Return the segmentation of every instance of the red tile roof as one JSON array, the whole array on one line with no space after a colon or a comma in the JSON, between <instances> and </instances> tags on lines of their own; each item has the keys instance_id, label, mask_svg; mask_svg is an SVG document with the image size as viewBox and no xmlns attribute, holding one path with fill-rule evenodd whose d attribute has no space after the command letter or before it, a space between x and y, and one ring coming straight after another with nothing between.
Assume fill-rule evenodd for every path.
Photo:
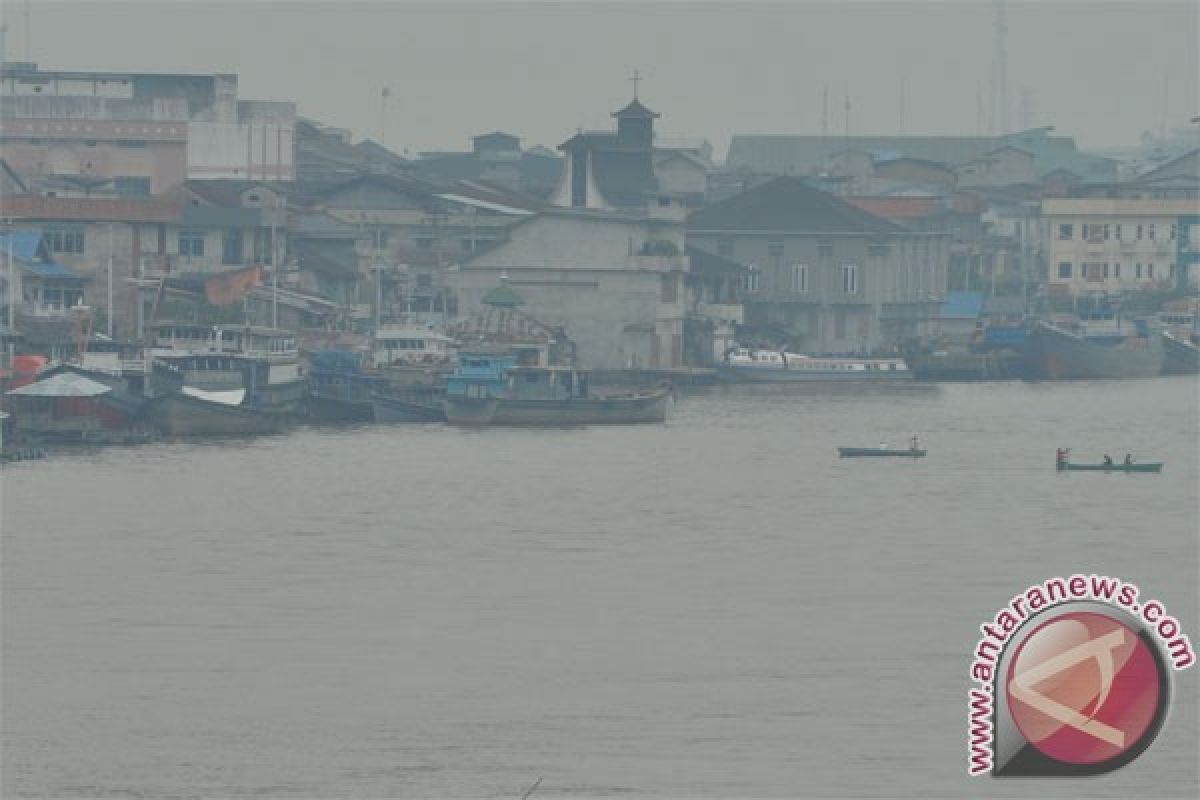
<instances>
[{"instance_id":1,"label":"red tile roof","mask_svg":"<svg viewBox=\"0 0 1200 800\"><path fill-rule=\"evenodd\" d=\"M76 197L59 197L28 194L19 194L0 197L0 217L19 219L42 220L99 221L165 223L179 221L183 205L177 201L160 199Z\"/></svg>"},{"instance_id":2,"label":"red tile roof","mask_svg":"<svg viewBox=\"0 0 1200 800\"><path fill-rule=\"evenodd\" d=\"M846 198L847 202L869 213L888 219L912 219L932 216L941 210L942 206L940 198L932 197L884 196L857 196Z\"/></svg>"}]
</instances>

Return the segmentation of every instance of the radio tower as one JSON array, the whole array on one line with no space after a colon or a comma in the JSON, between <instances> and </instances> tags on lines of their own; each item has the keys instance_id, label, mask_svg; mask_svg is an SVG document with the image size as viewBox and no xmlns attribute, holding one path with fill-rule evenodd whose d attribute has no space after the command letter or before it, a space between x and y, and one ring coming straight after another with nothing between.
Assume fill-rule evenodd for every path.
<instances>
[{"instance_id":1,"label":"radio tower","mask_svg":"<svg viewBox=\"0 0 1200 800\"><path fill-rule=\"evenodd\" d=\"M1010 132L1008 89L1007 82L1007 52L1006 47L1007 27L1005 19L1005 0L993 0L995 13L994 26L994 48L991 81L991 115L989 131L992 135L1003 135Z\"/></svg>"}]
</instances>

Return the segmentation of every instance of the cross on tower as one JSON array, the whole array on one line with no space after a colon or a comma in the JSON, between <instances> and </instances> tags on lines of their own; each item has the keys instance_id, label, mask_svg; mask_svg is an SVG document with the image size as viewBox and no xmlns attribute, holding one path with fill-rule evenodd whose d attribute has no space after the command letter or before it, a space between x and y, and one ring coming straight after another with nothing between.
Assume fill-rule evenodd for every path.
<instances>
[{"instance_id":1,"label":"cross on tower","mask_svg":"<svg viewBox=\"0 0 1200 800\"><path fill-rule=\"evenodd\" d=\"M634 92L634 100L638 99L638 85L640 81L644 79L639 73L637 69L635 69L632 75L629 79L633 82Z\"/></svg>"}]
</instances>

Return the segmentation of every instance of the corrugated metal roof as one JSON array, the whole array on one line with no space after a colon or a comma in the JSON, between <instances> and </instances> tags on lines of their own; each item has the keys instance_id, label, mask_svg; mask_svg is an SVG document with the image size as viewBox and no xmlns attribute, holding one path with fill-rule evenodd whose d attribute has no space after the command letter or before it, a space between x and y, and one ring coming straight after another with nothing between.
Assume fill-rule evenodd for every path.
<instances>
[{"instance_id":1,"label":"corrugated metal roof","mask_svg":"<svg viewBox=\"0 0 1200 800\"><path fill-rule=\"evenodd\" d=\"M80 276L61 263L51 260L42 260L39 255L42 233L34 229L0 234L0 259L7 257L10 235L12 240L13 257L23 269L40 277L49 278L66 278L82 280Z\"/></svg>"},{"instance_id":2,"label":"corrugated metal roof","mask_svg":"<svg viewBox=\"0 0 1200 800\"><path fill-rule=\"evenodd\" d=\"M18 396L53 397L93 397L113 391L110 387L79 374L64 372L52 376L43 380L11 390L6 394Z\"/></svg>"}]
</instances>

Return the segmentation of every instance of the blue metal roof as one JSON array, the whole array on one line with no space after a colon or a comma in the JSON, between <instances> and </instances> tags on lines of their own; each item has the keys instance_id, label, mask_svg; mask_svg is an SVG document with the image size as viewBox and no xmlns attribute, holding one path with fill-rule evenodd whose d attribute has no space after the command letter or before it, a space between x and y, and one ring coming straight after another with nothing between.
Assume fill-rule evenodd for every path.
<instances>
[{"instance_id":1,"label":"blue metal roof","mask_svg":"<svg viewBox=\"0 0 1200 800\"><path fill-rule=\"evenodd\" d=\"M939 314L939 319L977 319L981 314L984 303L984 294L980 292L948 292Z\"/></svg>"},{"instance_id":2,"label":"blue metal roof","mask_svg":"<svg viewBox=\"0 0 1200 800\"><path fill-rule=\"evenodd\" d=\"M24 270L40 277L46 278L83 279L79 275L61 263L51 260L44 260L39 257L41 251L42 233L36 230L19 230L10 232L0 233L0 259L7 258L10 236L13 257Z\"/></svg>"},{"instance_id":3,"label":"blue metal roof","mask_svg":"<svg viewBox=\"0 0 1200 800\"><path fill-rule=\"evenodd\" d=\"M6 257L9 244L8 239L12 238L12 250L14 258L25 261L31 260L37 256L42 237L41 232L36 230L16 230L11 232L0 233L0 253Z\"/></svg>"}]
</instances>

